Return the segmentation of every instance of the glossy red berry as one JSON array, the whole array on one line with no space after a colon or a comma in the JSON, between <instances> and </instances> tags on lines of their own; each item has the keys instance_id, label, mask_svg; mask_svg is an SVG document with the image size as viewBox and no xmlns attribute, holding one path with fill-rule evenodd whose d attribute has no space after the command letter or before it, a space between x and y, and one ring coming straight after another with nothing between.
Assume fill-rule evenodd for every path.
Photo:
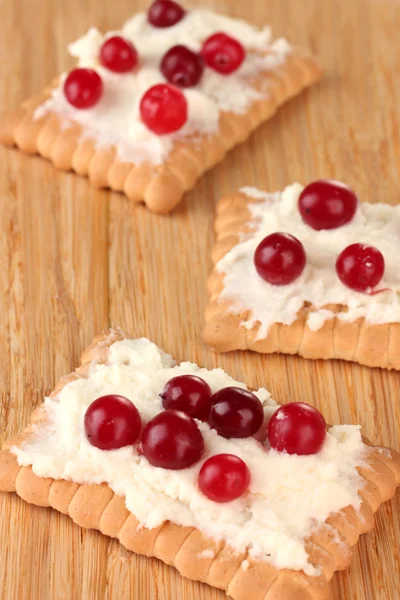
<instances>
[{"instance_id":1,"label":"glossy red berry","mask_svg":"<svg viewBox=\"0 0 400 600\"><path fill-rule=\"evenodd\" d=\"M141 447L144 455L150 463L154 466L172 470L177 470L186 468L200 460L204 447L204 442L203 437L195 421L189 416L182 412L174 410L166 410L155 417L145 426L141 440Z\"/></svg>"},{"instance_id":2,"label":"glossy red berry","mask_svg":"<svg viewBox=\"0 0 400 600\"><path fill-rule=\"evenodd\" d=\"M115 395L107 395L99 398L90 404L84 416L84 427L86 436L89 442L94 446L103 450L114 450L125 446L132 445L137 441L141 428L141 420L139 412L132 402L123 396Z\"/></svg>"},{"instance_id":3,"label":"glossy red berry","mask_svg":"<svg viewBox=\"0 0 400 600\"><path fill-rule=\"evenodd\" d=\"M264 417L264 413L262 405L260 401L254 394L247 390L236 387L226 387L215 393L212 397L212 402L208 420L211 427L215 429L222 436L226 438L244 438L254 435L262 425Z\"/></svg>"},{"instance_id":4,"label":"glossy red berry","mask_svg":"<svg viewBox=\"0 0 400 600\"><path fill-rule=\"evenodd\" d=\"M177 88L169 84L157 84L149 89L144 95L140 104L140 111L142 120L151 131L159 135L169 134L177 131L183 127L187 120L188 116L188 107L186 99L183 93Z\"/></svg>"},{"instance_id":5,"label":"glossy red berry","mask_svg":"<svg viewBox=\"0 0 400 600\"><path fill-rule=\"evenodd\" d=\"M250 483L250 472L245 462L238 457L230 454L221 454L210 457L203 465L200 470L198 480L199 486L201 490L207 497L215 502L222 503L233 501L241 496L248 490Z\"/></svg>"},{"instance_id":6,"label":"glossy red berry","mask_svg":"<svg viewBox=\"0 0 400 600\"><path fill-rule=\"evenodd\" d=\"M307 185L302 192L299 199L299 209L304 222L314 229L317 230L338 228L351 221L355 214L358 204L358 198L348 186L340 182L329 180L318 180Z\"/></svg>"},{"instance_id":7,"label":"glossy red berry","mask_svg":"<svg viewBox=\"0 0 400 600\"><path fill-rule=\"evenodd\" d=\"M138 65L138 54L132 43L120 36L113 36L104 42L100 50L100 60L103 66L112 71L118 73L125 73L133 70Z\"/></svg>"},{"instance_id":8,"label":"glossy red berry","mask_svg":"<svg viewBox=\"0 0 400 600\"><path fill-rule=\"evenodd\" d=\"M385 266L384 257L378 249L369 245L356 243L349 246L343 250L337 259L336 264L336 269L338 276L344 285L359 292L364 292L371 288L375 287L381 280L384 274Z\"/></svg>"},{"instance_id":9,"label":"glossy red berry","mask_svg":"<svg viewBox=\"0 0 400 600\"><path fill-rule=\"evenodd\" d=\"M297 279L303 271L306 263L306 254L303 246L299 240L290 234L284 233L274 233L263 239L255 251L254 262L257 272L264 280L273 285L286 285L291 283Z\"/></svg>"},{"instance_id":10,"label":"glossy red berry","mask_svg":"<svg viewBox=\"0 0 400 600\"><path fill-rule=\"evenodd\" d=\"M183 19L186 13L184 9L178 3L171 0L155 0L150 7L148 13L148 20L154 27L161 28L165 28L173 26Z\"/></svg>"},{"instance_id":11,"label":"glossy red berry","mask_svg":"<svg viewBox=\"0 0 400 600\"><path fill-rule=\"evenodd\" d=\"M203 58L207 66L224 75L229 75L238 69L244 61L246 54L244 48L240 42L232 37L224 33L216 33L207 39L204 43L201 52Z\"/></svg>"},{"instance_id":12,"label":"glossy red berry","mask_svg":"<svg viewBox=\"0 0 400 600\"><path fill-rule=\"evenodd\" d=\"M280 452L286 452L289 454L308 455L318 453L322 448L326 435L326 423L322 414L315 408L305 403L289 403L279 408L272 416L268 428L268 436L269 442L272 448Z\"/></svg>"},{"instance_id":13,"label":"glossy red berry","mask_svg":"<svg viewBox=\"0 0 400 600\"><path fill-rule=\"evenodd\" d=\"M102 79L96 71L86 68L76 68L69 73L64 83L64 94L69 103L76 108L81 109L89 109L96 105L99 101L103 92L103 86Z\"/></svg>"},{"instance_id":14,"label":"glossy red berry","mask_svg":"<svg viewBox=\"0 0 400 600\"><path fill-rule=\"evenodd\" d=\"M161 392L162 404L165 409L172 409L184 412L193 418L197 418L206 421L210 410L212 392L210 387L202 378L192 375L182 375L173 378L168 381Z\"/></svg>"},{"instance_id":15,"label":"glossy red berry","mask_svg":"<svg viewBox=\"0 0 400 600\"><path fill-rule=\"evenodd\" d=\"M200 80L204 69L204 65L202 57L188 48L182 45L178 45L171 48L164 56L161 63L161 70L165 78L171 83L177 86L186 88L195 86Z\"/></svg>"}]
</instances>

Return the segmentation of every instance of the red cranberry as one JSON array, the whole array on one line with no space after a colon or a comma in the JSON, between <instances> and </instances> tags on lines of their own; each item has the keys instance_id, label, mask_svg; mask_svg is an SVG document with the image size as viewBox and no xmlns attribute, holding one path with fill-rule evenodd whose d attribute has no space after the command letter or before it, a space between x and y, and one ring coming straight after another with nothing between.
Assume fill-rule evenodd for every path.
<instances>
[{"instance_id":1,"label":"red cranberry","mask_svg":"<svg viewBox=\"0 0 400 600\"><path fill-rule=\"evenodd\" d=\"M311 183L305 187L300 196L299 201L299 209L304 222L314 229L317 230L338 228L352 220L356 211L358 203L358 198L350 188L343 183L331 180L320 180Z\"/></svg>"},{"instance_id":2,"label":"red cranberry","mask_svg":"<svg viewBox=\"0 0 400 600\"><path fill-rule=\"evenodd\" d=\"M198 483L201 490L209 499L219 503L223 503L232 501L240 497L248 490L250 483L250 472L244 461L238 457L230 454L221 454L213 456L206 461L202 466L199 473Z\"/></svg>"},{"instance_id":3,"label":"red cranberry","mask_svg":"<svg viewBox=\"0 0 400 600\"><path fill-rule=\"evenodd\" d=\"M210 386L201 378L193 375L182 375L173 378L168 381L161 392L162 404L165 409L172 409L184 412L193 418L197 418L205 421L207 420L211 404L211 398L212 394Z\"/></svg>"},{"instance_id":4,"label":"red cranberry","mask_svg":"<svg viewBox=\"0 0 400 600\"><path fill-rule=\"evenodd\" d=\"M200 80L204 69L204 65L201 56L197 54L188 48L182 45L178 45L171 48L164 56L161 63L161 70L165 78L171 83L180 87L186 88L195 86Z\"/></svg>"},{"instance_id":5,"label":"red cranberry","mask_svg":"<svg viewBox=\"0 0 400 600\"><path fill-rule=\"evenodd\" d=\"M264 280L273 285L286 285L291 283L297 279L303 271L306 263L306 254L302 244L298 239L291 235L286 233L275 233L264 238L255 251L254 262L257 272Z\"/></svg>"},{"instance_id":6,"label":"red cranberry","mask_svg":"<svg viewBox=\"0 0 400 600\"><path fill-rule=\"evenodd\" d=\"M231 74L239 68L245 59L245 51L241 43L232 37L224 33L216 33L210 37L204 42L201 53L206 64L208 66L221 74L226 75Z\"/></svg>"},{"instance_id":7,"label":"red cranberry","mask_svg":"<svg viewBox=\"0 0 400 600\"><path fill-rule=\"evenodd\" d=\"M142 450L144 455L150 463L154 466L172 470L177 470L186 468L200 460L204 447L204 442L203 437L195 421L189 416L183 412L172 410L166 410L155 417L146 425L143 431L141 442Z\"/></svg>"},{"instance_id":8,"label":"red cranberry","mask_svg":"<svg viewBox=\"0 0 400 600\"><path fill-rule=\"evenodd\" d=\"M358 243L354 243L343 250L337 259L336 264L336 269L338 276L344 285L359 292L364 292L370 288L375 287L381 280L384 274L385 266L384 257L378 249L372 246Z\"/></svg>"},{"instance_id":9,"label":"red cranberry","mask_svg":"<svg viewBox=\"0 0 400 600\"><path fill-rule=\"evenodd\" d=\"M103 450L114 450L126 446L134 444L139 436L141 427L141 420L139 412L132 402L123 396L115 395L107 395L99 398L90 404L84 416L84 428L88 441L94 446Z\"/></svg>"},{"instance_id":10,"label":"red cranberry","mask_svg":"<svg viewBox=\"0 0 400 600\"><path fill-rule=\"evenodd\" d=\"M100 50L100 60L103 66L111 71L119 73L125 73L133 70L138 63L138 55L136 50L132 43L120 36L113 36L104 42Z\"/></svg>"},{"instance_id":11,"label":"red cranberry","mask_svg":"<svg viewBox=\"0 0 400 600\"><path fill-rule=\"evenodd\" d=\"M269 423L268 432L268 436L269 442L272 448L280 452L286 452L289 454L308 455L318 453L322 448L326 435L326 423L322 414L316 409L305 403L289 403L279 408L273 415Z\"/></svg>"},{"instance_id":12,"label":"red cranberry","mask_svg":"<svg viewBox=\"0 0 400 600\"><path fill-rule=\"evenodd\" d=\"M216 429L221 436L228 438L244 438L254 435L262 425L264 417L264 413L262 405L260 401L254 394L247 390L236 387L226 387L215 393L212 397L212 403L209 416L209 423L212 428Z\"/></svg>"},{"instance_id":13,"label":"red cranberry","mask_svg":"<svg viewBox=\"0 0 400 600\"><path fill-rule=\"evenodd\" d=\"M173 26L183 19L186 13L184 9L177 3L171 0L156 0L150 7L148 13L148 20L154 27L161 28L165 28Z\"/></svg>"},{"instance_id":14,"label":"red cranberry","mask_svg":"<svg viewBox=\"0 0 400 600\"><path fill-rule=\"evenodd\" d=\"M177 88L168 84L157 84L149 89L144 95L140 104L140 111L142 119L146 126L153 132L159 135L168 134L175 132L182 128L186 122L188 117L188 108L186 99L183 93Z\"/></svg>"},{"instance_id":15,"label":"red cranberry","mask_svg":"<svg viewBox=\"0 0 400 600\"><path fill-rule=\"evenodd\" d=\"M103 85L102 80L96 71L86 68L76 68L69 73L64 84L64 94L69 103L76 108L81 109L89 109L96 105L99 101L103 92Z\"/></svg>"}]
</instances>

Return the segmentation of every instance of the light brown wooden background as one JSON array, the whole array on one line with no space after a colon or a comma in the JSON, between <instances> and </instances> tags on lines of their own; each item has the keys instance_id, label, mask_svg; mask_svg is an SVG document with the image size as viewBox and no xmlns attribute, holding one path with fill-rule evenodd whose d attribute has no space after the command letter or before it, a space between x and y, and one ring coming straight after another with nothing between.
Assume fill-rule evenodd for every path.
<instances>
[{"instance_id":1,"label":"light brown wooden background","mask_svg":"<svg viewBox=\"0 0 400 600\"><path fill-rule=\"evenodd\" d=\"M0 149L0 348L1 440L26 425L30 413L61 375L76 367L81 349L89 343L94 333L112 324L133 334L148 336L179 359L190 359L208 367L219 365L251 385L268 387L280 402L303 399L321 408L330 422L362 423L370 439L400 449L400 375L337 362L308 362L299 358L242 354L215 356L204 347L201 339L215 204L219 196L246 184L276 190L295 180L305 182L318 177L334 177L350 183L364 201L400 201L400 4L394 0L205 0L205 4L260 24L270 22L276 32L319 54L326 73L323 83L292 102L211 173L205 176L171 217L150 215L143 207L132 207L121 195L93 191L86 181L69 174L58 174L43 160L24 157L13 151ZM0 600L223 600L224 594L182 579L173 570L155 561L131 555L112 540L79 529L66 516L27 505L14 496L0 496ZM70 65L65 46L94 24L103 29L115 28L147 2L136 0L0 0L0 110L11 109ZM377 532L362 539L350 570L333 581L336 597L341 600L398 600L400 593L400 494L377 515Z\"/></svg>"}]
</instances>

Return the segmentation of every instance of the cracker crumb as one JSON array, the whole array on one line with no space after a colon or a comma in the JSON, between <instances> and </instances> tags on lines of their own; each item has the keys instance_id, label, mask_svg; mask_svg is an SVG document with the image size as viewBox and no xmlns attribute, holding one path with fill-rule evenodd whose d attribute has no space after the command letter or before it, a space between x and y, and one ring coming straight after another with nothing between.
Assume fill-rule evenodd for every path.
<instances>
[{"instance_id":1,"label":"cracker crumb","mask_svg":"<svg viewBox=\"0 0 400 600\"><path fill-rule=\"evenodd\" d=\"M215 554L214 550L210 548L204 550L198 554L198 558L202 558L206 559L210 558L214 558Z\"/></svg>"},{"instance_id":2,"label":"cracker crumb","mask_svg":"<svg viewBox=\"0 0 400 600\"><path fill-rule=\"evenodd\" d=\"M242 561L241 565L241 569L244 571L247 571L250 565L249 561L247 559L243 561Z\"/></svg>"}]
</instances>

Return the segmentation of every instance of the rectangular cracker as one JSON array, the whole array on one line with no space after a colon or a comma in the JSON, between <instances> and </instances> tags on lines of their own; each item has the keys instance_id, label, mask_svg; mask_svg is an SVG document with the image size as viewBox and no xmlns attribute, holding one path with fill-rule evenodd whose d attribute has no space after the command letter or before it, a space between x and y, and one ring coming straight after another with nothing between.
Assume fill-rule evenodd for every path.
<instances>
[{"instance_id":1,"label":"rectangular cracker","mask_svg":"<svg viewBox=\"0 0 400 600\"><path fill-rule=\"evenodd\" d=\"M229 302L220 300L221 293L224 288L224 274L217 270L217 264L240 240L242 234L251 232L251 214L248 205L263 201L240 192L224 198L218 204L215 225L216 239L212 252L213 269L208 281L208 287L210 298L205 314L206 324L204 331L204 341L217 352L227 352L237 350L248 350L268 354L273 353L296 354L309 359L341 359L358 363L366 366L400 370L400 323L392 323L380 325L372 325L361 319L351 323L335 318L326 321L321 329L314 331L309 328L306 322L307 312L313 309L307 305L299 312L297 320L291 325L274 323L265 339L257 339L259 324L249 329L242 324L249 317L249 313L243 312L239 314L233 310ZM337 304L324 307L334 313L342 312L346 308Z\"/></svg>"},{"instance_id":2,"label":"rectangular cracker","mask_svg":"<svg viewBox=\"0 0 400 600\"><path fill-rule=\"evenodd\" d=\"M14 454L10 454L10 448L19 445L32 434L33 425L46 417L41 406L32 415L31 423L22 434L6 441L0 454L0 490L4 492L15 492L28 503L43 506L50 506L70 516L80 527L98 529L104 534L118 539L128 550L151 557L156 557L175 568L184 576L224 590L235 600L325 600L331 598L331 587L329 583L335 571L345 569L349 566L353 546L357 543L360 534L372 530L374 523L374 514L382 504L394 495L396 486L400 485L400 455L394 452L389 453L378 448L368 456L368 465L359 468L359 473L365 480L365 485L359 492L363 502L358 513L352 507L348 507L333 515L307 540L306 545L310 563L320 568L321 574L316 577L310 577L299 571L278 570L268 563L254 560L245 554L238 555L227 545L206 538L200 531L167 522L152 530L137 528L138 520L126 509L124 499L113 492L106 484L96 485L79 485L70 481L40 478L34 474L31 467L20 467ZM107 363L108 349L115 342L127 338L119 332L112 331L96 338L88 349L83 353L81 366L74 372L60 380L50 397L55 398L60 390L72 380L88 376L90 363Z\"/></svg>"},{"instance_id":3,"label":"rectangular cracker","mask_svg":"<svg viewBox=\"0 0 400 600\"><path fill-rule=\"evenodd\" d=\"M168 213L180 202L185 192L193 188L200 176L220 162L232 148L246 140L253 131L272 116L283 103L317 81L320 76L320 68L315 59L298 51L287 54L285 61L274 69L260 73L251 83L255 90L266 89L267 93L263 98L255 100L245 114L237 114L230 112L220 112L219 132L214 134L197 136L195 140L187 138L175 142L171 152L163 164L155 165L145 162L137 164L122 162L116 157L116 147L96 148L95 143L86 136L81 126L75 122L67 130L61 118L54 113L49 113L38 119L34 118L35 109L46 101L57 83L50 86L24 103L18 110L4 116L0 122L0 142L11 147L15 146L27 154L38 154L50 160L57 169L65 171L71 170L80 175L88 177L93 186L122 192L133 202L144 202L150 210L161 213Z\"/></svg>"}]
</instances>

